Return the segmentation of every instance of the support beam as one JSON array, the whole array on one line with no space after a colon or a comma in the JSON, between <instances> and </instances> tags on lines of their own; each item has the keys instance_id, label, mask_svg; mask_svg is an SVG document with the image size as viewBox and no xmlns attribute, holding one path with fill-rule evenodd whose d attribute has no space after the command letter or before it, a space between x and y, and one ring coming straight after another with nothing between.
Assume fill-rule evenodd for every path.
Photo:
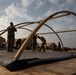
<instances>
[{"instance_id":1,"label":"support beam","mask_svg":"<svg viewBox=\"0 0 76 75\"><path fill-rule=\"evenodd\" d=\"M58 31L55 33L63 33L72 32L76 32L76 30L66 30L64 31ZM44 33L37 33L38 35L47 34L56 34L53 32L48 32Z\"/></svg>"},{"instance_id":2,"label":"support beam","mask_svg":"<svg viewBox=\"0 0 76 75\"><path fill-rule=\"evenodd\" d=\"M18 51L15 56L15 60L18 60L23 52L27 46L28 44L36 33L42 26L43 24L44 26L44 22L45 23L50 19L54 17L52 16L54 16L61 13L68 13L72 14L76 16L76 14L72 12L66 11L61 11L57 12L51 15L45 19L41 22L40 23L33 31L24 42Z\"/></svg>"}]
</instances>

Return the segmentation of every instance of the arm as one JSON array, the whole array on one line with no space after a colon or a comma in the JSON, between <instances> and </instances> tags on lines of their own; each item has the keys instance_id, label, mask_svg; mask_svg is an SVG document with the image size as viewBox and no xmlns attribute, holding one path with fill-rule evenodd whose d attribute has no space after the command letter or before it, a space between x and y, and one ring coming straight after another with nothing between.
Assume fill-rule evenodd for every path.
<instances>
[{"instance_id":1,"label":"arm","mask_svg":"<svg viewBox=\"0 0 76 75\"><path fill-rule=\"evenodd\" d=\"M14 31L17 32L17 30L14 25Z\"/></svg>"}]
</instances>

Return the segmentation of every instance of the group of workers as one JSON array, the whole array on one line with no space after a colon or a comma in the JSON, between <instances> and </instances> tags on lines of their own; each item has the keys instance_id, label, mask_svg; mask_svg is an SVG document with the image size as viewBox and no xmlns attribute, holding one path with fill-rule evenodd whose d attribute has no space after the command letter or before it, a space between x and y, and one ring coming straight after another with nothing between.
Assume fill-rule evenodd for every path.
<instances>
[{"instance_id":1,"label":"group of workers","mask_svg":"<svg viewBox=\"0 0 76 75\"><path fill-rule=\"evenodd\" d=\"M8 27L7 28L7 33L8 31L7 37L8 47L7 48L7 52L15 52L13 51L15 39L15 32L17 32L17 30L13 24L13 22L10 22L10 26ZM35 51L37 43L37 38L39 38L40 39L42 43L40 48L39 51L40 53L42 48L43 49L45 53L45 47L43 46L47 43L46 42L45 38L41 36L42 37L35 35L34 36L32 39L32 47L33 51ZM18 49L21 45L21 39L18 39L16 43L16 49Z\"/></svg>"},{"instance_id":2,"label":"group of workers","mask_svg":"<svg viewBox=\"0 0 76 75\"><path fill-rule=\"evenodd\" d=\"M7 28L8 35L7 36L7 40L8 44L7 51L10 52L15 52L13 51L15 39L15 32L17 32L17 30L13 24L13 22L10 22L10 26L8 27ZM45 48L46 40L43 36L39 36L36 34L35 34L32 39L32 50L35 51L38 43L37 42L37 38L41 40L42 44L41 42L41 46L38 51L41 52L42 48L44 53L46 51ZM19 38L16 42L16 46L15 49L19 49L21 45L22 40L20 39ZM61 50L61 45L59 41L58 44L58 50Z\"/></svg>"},{"instance_id":3,"label":"group of workers","mask_svg":"<svg viewBox=\"0 0 76 75\"><path fill-rule=\"evenodd\" d=\"M46 50L45 49L46 39L45 38L41 36L37 36L37 34L35 35L34 36L32 40L32 44L33 42L32 47L34 52L36 50L37 42L37 38L39 38L40 39L42 43L41 42L41 46L38 51L41 52L42 48L44 53Z\"/></svg>"}]
</instances>

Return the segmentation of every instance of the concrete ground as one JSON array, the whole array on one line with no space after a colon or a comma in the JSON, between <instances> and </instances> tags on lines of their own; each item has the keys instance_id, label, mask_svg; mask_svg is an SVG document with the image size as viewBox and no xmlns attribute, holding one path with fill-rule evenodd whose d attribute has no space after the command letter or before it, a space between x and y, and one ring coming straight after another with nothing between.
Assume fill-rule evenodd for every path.
<instances>
[{"instance_id":1,"label":"concrete ground","mask_svg":"<svg viewBox=\"0 0 76 75\"><path fill-rule=\"evenodd\" d=\"M60 51L62 52L49 50L45 52L37 52L39 51L32 52L32 50L25 50L22 54L20 58L21 59L26 59L37 58L41 59L50 58L60 57L64 57L69 56L73 53L73 55L76 55L76 52L70 52L64 51L66 52ZM13 52L8 52L5 50L0 50L0 64L2 62L6 63L10 63L9 62L14 60L14 56L16 55L17 51Z\"/></svg>"},{"instance_id":2,"label":"concrete ground","mask_svg":"<svg viewBox=\"0 0 76 75\"><path fill-rule=\"evenodd\" d=\"M8 70L6 70L8 69L0 65L0 75L7 75L5 74L10 75L76 75L76 58L71 59L62 61L60 61L56 62L47 64L38 65L30 67L26 69L21 70L13 72L11 72ZM20 58L21 59L25 59L36 58L43 59L47 58L45 59L49 58L64 57L72 55L71 54L71 52L63 52L53 51L55 52L51 51L43 52L39 52L35 51L37 52L32 52L31 50L27 51L28 50L24 51ZM5 51L7 50L0 50L0 63L3 64L8 63L13 60L14 60L14 55L17 53L15 52L9 52L9 53ZM74 52L73 55L76 55L76 52Z\"/></svg>"}]
</instances>

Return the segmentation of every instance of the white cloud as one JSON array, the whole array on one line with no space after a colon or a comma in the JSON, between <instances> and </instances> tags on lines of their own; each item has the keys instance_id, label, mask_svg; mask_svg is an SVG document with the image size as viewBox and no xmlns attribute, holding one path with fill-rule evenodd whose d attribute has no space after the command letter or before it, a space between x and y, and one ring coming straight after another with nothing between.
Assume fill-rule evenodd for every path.
<instances>
[{"instance_id":1,"label":"white cloud","mask_svg":"<svg viewBox=\"0 0 76 75\"><path fill-rule=\"evenodd\" d=\"M32 17L27 14L27 9L21 8L22 7L18 7L16 6L15 8L14 4L11 4L11 5L7 7L5 11L8 17L9 15L9 18L13 18L17 17L25 19L29 21L32 21L34 19Z\"/></svg>"},{"instance_id":2,"label":"white cloud","mask_svg":"<svg viewBox=\"0 0 76 75\"><path fill-rule=\"evenodd\" d=\"M69 29L70 30L75 29L75 27L74 26L70 26Z\"/></svg>"},{"instance_id":3,"label":"white cloud","mask_svg":"<svg viewBox=\"0 0 76 75\"><path fill-rule=\"evenodd\" d=\"M15 4L12 4L6 8L5 11L5 15L1 15L0 18L0 26L1 24L0 29L3 30L1 29L6 29L9 25L10 21L11 21L15 20L16 23L16 21L15 18L17 17L22 19L22 18L27 21L33 21L33 18L28 15L27 11L28 10L21 7L15 6L13 5ZM6 34L1 35L6 38L7 38L6 35ZM20 33L24 33L24 34L26 33L22 32ZM19 36L21 35L16 35ZM18 34L19 34L19 33L18 32ZM26 35L25 34L25 36L26 36ZM22 37L23 37L23 36L22 35Z\"/></svg>"},{"instance_id":4,"label":"white cloud","mask_svg":"<svg viewBox=\"0 0 76 75\"><path fill-rule=\"evenodd\" d=\"M54 13L53 12L53 11L48 10L44 15L44 16L48 16Z\"/></svg>"},{"instance_id":5,"label":"white cloud","mask_svg":"<svg viewBox=\"0 0 76 75\"><path fill-rule=\"evenodd\" d=\"M20 29L17 29L17 33L16 31L15 36L17 38L24 38L29 37L27 36L31 33L29 31ZM25 35L22 35L23 34Z\"/></svg>"},{"instance_id":6,"label":"white cloud","mask_svg":"<svg viewBox=\"0 0 76 75\"><path fill-rule=\"evenodd\" d=\"M66 3L73 4L75 1L76 3L76 0L65 0L68 2Z\"/></svg>"},{"instance_id":7,"label":"white cloud","mask_svg":"<svg viewBox=\"0 0 76 75\"><path fill-rule=\"evenodd\" d=\"M10 21L8 17L9 16L1 16L0 19L0 30L6 29L9 25L9 21ZM5 38L6 39L7 38L7 34L2 34L1 36Z\"/></svg>"},{"instance_id":8,"label":"white cloud","mask_svg":"<svg viewBox=\"0 0 76 75\"><path fill-rule=\"evenodd\" d=\"M59 30L63 29L63 25L61 25L57 24L58 25L54 24L56 25L53 25L53 29L56 31L61 31Z\"/></svg>"},{"instance_id":9,"label":"white cloud","mask_svg":"<svg viewBox=\"0 0 76 75\"><path fill-rule=\"evenodd\" d=\"M0 19L0 24L1 24L3 28L7 27L9 20L10 19L6 16L1 16Z\"/></svg>"},{"instance_id":10,"label":"white cloud","mask_svg":"<svg viewBox=\"0 0 76 75\"><path fill-rule=\"evenodd\" d=\"M15 10L16 12L16 7L15 9L14 4L11 4L11 5L7 7L5 11L7 15L8 17L9 15L9 19L11 16L11 18L15 17L16 13Z\"/></svg>"},{"instance_id":11,"label":"white cloud","mask_svg":"<svg viewBox=\"0 0 76 75\"><path fill-rule=\"evenodd\" d=\"M2 11L0 11L0 14L2 14Z\"/></svg>"},{"instance_id":12,"label":"white cloud","mask_svg":"<svg viewBox=\"0 0 76 75\"><path fill-rule=\"evenodd\" d=\"M56 10L52 8L51 8L43 15L46 17L47 17L59 11L62 11L60 10Z\"/></svg>"},{"instance_id":13,"label":"white cloud","mask_svg":"<svg viewBox=\"0 0 76 75\"><path fill-rule=\"evenodd\" d=\"M58 3L58 0L50 0L48 1L54 4Z\"/></svg>"},{"instance_id":14,"label":"white cloud","mask_svg":"<svg viewBox=\"0 0 76 75\"><path fill-rule=\"evenodd\" d=\"M5 29L8 25L9 27L9 22L12 21L17 24L18 22L23 21L21 22L26 21L33 21L33 17L36 19L34 20L38 21L36 20L42 20L42 19L47 17L52 14L60 10L65 10L63 9L68 10L70 10L75 12L75 6L76 0L21 0L21 2L20 4L20 0L18 1L16 2L18 3L14 2L9 6L8 7L6 6L10 4L9 2L7 5L7 2L4 6L4 7L1 7L2 10L0 12L0 29ZM74 18L70 16L72 18L67 17L61 18L63 19L59 18L61 19L52 20L47 22L49 26L50 25L55 31L59 31L67 29L71 30L69 29L74 29L76 28L75 26L76 22L75 20L76 18ZM69 43L73 42L72 41L72 39L70 40L71 37L76 37L75 35L71 34L71 35L67 33L68 34L59 34L62 39L62 41L66 43L66 45L68 45L67 42L69 37L70 42ZM30 33L24 30L18 30L17 35L16 33L16 38L23 37L27 37L29 34ZM52 37L46 36L48 37L47 40L49 43L49 40L52 41L57 42L58 39L55 39L55 37L51 36ZM42 27L43 28L38 31L43 32L45 32L42 30L46 30L44 31L46 32L50 31L50 29ZM36 27L34 26L30 26L29 29L33 29ZM39 11L39 14L34 14L36 10ZM28 15L31 13L32 14L33 12L33 16L32 18L32 16ZM28 10L28 7L31 7L29 8L34 10ZM7 38L7 35L5 35L3 36ZM6 8L6 9L5 12L3 8ZM37 15L41 14L43 15L40 16ZM71 45L73 46L74 45L75 47L75 44ZM43 9L41 8L39 7L43 7ZM43 12L46 14L42 14ZM36 17L34 16L38 16L39 17ZM34 9L35 7L37 9ZM26 35L21 35L24 34ZM33 6L34 8L32 8ZM39 8L41 9L38 9ZM51 37L51 40L50 39Z\"/></svg>"},{"instance_id":15,"label":"white cloud","mask_svg":"<svg viewBox=\"0 0 76 75\"><path fill-rule=\"evenodd\" d=\"M13 17L17 16L22 17L22 15L20 15L24 12L22 11L25 11L26 13L27 9L26 11L25 10L21 10L23 8L18 8L13 5L15 4L11 4L11 5L7 7L5 11L7 15L8 16L13 18Z\"/></svg>"},{"instance_id":16,"label":"white cloud","mask_svg":"<svg viewBox=\"0 0 76 75\"><path fill-rule=\"evenodd\" d=\"M42 6L43 6L45 1L37 0L35 4L36 5L36 9Z\"/></svg>"},{"instance_id":17,"label":"white cloud","mask_svg":"<svg viewBox=\"0 0 76 75\"><path fill-rule=\"evenodd\" d=\"M38 21L43 19L41 18L43 17L38 17L37 19Z\"/></svg>"},{"instance_id":18,"label":"white cloud","mask_svg":"<svg viewBox=\"0 0 76 75\"><path fill-rule=\"evenodd\" d=\"M35 0L21 0L22 4L23 7L27 7L31 5Z\"/></svg>"},{"instance_id":19,"label":"white cloud","mask_svg":"<svg viewBox=\"0 0 76 75\"><path fill-rule=\"evenodd\" d=\"M74 19L70 17L65 17L64 21L67 23L73 23L74 21Z\"/></svg>"}]
</instances>

